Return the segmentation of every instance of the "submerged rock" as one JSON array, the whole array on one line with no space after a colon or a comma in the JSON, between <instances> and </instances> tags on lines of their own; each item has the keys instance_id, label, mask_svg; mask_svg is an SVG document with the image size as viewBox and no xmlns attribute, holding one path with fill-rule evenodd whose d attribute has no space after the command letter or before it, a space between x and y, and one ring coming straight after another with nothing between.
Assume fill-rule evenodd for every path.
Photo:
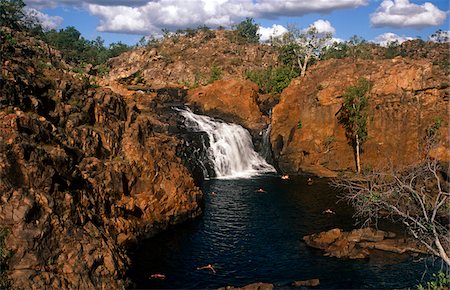
<instances>
[{"instance_id":1,"label":"submerged rock","mask_svg":"<svg viewBox=\"0 0 450 290\"><path fill-rule=\"evenodd\" d=\"M254 283L241 287L237 287L229 286L217 289L220 290L272 290L274 287L274 285L269 283L256 282L258 283Z\"/></svg>"},{"instance_id":2,"label":"submerged rock","mask_svg":"<svg viewBox=\"0 0 450 290\"><path fill-rule=\"evenodd\" d=\"M394 233L368 228L356 229L350 232L344 232L340 229L336 228L325 232L304 236L303 239L308 246L324 250L326 256L341 258L360 259L366 258L370 256L371 250L375 249L385 251L401 254L406 253L416 253L427 254L426 248L416 241L409 238L397 238Z\"/></svg>"},{"instance_id":3,"label":"submerged rock","mask_svg":"<svg viewBox=\"0 0 450 290\"><path fill-rule=\"evenodd\" d=\"M320 280L318 279L309 279L311 280L295 281L292 284L293 287L315 287L320 285Z\"/></svg>"}]
</instances>

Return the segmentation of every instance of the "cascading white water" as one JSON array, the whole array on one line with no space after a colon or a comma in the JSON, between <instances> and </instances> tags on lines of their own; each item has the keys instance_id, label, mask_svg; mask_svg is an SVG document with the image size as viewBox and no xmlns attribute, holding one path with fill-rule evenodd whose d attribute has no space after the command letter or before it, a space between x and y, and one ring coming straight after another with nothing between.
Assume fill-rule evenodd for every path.
<instances>
[{"instance_id":1,"label":"cascading white water","mask_svg":"<svg viewBox=\"0 0 450 290\"><path fill-rule=\"evenodd\" d=\"M252 140L249 132L239 125L233 124L229 124L219 120L215 120L209 117L195 114L188 109L177 109L186 120L186 126L192 130L198 132L206 132L209 138L209 145L208 152L209 158L214 166L215 173L217 178L246 178L264 173L276 172L273 166L267 163L258 153L254 151Z\"/></svg>"}]
</instances>

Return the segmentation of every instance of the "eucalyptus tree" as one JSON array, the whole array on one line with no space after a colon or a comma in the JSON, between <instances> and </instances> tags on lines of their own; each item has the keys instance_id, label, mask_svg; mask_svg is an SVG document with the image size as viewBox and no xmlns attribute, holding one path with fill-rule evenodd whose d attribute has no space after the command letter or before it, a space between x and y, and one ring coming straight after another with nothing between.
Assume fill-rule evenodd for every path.
<instances>
[{"instance_id":1,"label":"eucalyptus tree","mask_svg":"<svg viewBox=\"0 0 450 290\"><path fill-rule=\"evenodd\" d=\"M289 25L287 32L280 36L272 38L272 44L279 47L282 52L290 54L298 66L300 72L300 76L305 76L308 65L315 58L319 58L320 54L324 47L330 43L332 36L332 34L328 32L319 32L316 27L312 25L308 28L303 30L293 25Z\"/></svg>"},{"instance_id":2,"label":"eucalyptus tree","mask_svg":"<svg viewBox=\"0 0 450 290\"><path fill-rule=\"evenodd\" d=\"M343 95L344 99L343 103L338 115L338 120L345 127L347 139L348 139L354 150L356 159L356 170L359 174L361 170L360 161L360 147L366 140L368 136L367 126L368 108L368 94L371 88L371 84L367 79L361 78L355 86L348 87Z\"/></svg>"}]
</instances>

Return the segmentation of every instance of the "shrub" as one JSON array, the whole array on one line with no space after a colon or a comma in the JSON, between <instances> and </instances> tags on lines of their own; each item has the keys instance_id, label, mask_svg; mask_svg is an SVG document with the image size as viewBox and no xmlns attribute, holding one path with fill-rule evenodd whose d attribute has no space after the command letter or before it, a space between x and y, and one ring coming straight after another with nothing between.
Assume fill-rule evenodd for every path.
<instances>
[{"instance_id":1,"label":"shrub","mask_svg":"<svg viewBox=\"0 0 450 290\"><path fill-rule=\"evenodd\" d=\"M220 68L214 65L214 66L211 67L211 71L210 78L208 82L209 84L212 83L217 80L221 79L222 71Z\"/></svg>"},{"instance_id":2,"label":"shrub","mask_svg":"<svg viewBox=\"0 0 450 290\"><path fill-rule=\"evenodd\" d=\"M246 72L246 78L257 84L258 84L261 93L281 93L290 83L293 78L298 77L298 71L294 71L290 68L286 66L281 66L274 69L272 68L249 71Z\"/></svg>"},{"instance_id":3,"label":"shrub","mask_svg":"<svg viewBox=\"0 0 450 290\"><path fill-rule=\"evenodd\" d=\"M253 18L251 18L247 17L247 18L236 26L236 28L238 39L239 42L248 43L258 43L261 35L259 34L258 33L259 25L255 23Z\"/></svg>"}]
</instances>

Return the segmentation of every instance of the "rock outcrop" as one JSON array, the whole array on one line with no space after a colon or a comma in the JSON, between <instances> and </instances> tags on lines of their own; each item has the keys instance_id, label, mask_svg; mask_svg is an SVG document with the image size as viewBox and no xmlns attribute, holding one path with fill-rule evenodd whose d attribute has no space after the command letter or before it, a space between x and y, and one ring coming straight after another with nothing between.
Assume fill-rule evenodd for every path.
<instances>
[{"instance_id":1,"label":"rock outcrop","mask_svg":"<svg viewBox=\"0 0 450 290\"><path fill-rule=\"evenodd\" d=\"M241 125L252 132L259 132L265 128L269 121L268 117L263 115L260 110L257 103L258 95L258 86L250 81L238 79L232 79L228 80L219 80L209 85L189 90L187 98L188 104L192 107L197 107L202 113L212 117L220 118L228 122L236 123Z\"/></svg>"},{"instance_id":2,"label":"rock outcrop","mask_svg":"<svg viewBox=\"0 0 450 290\"><path fill-rule=\"evenodd\" d=\"M305 171L327 176L333 176L335 171L346 170L354 170L355 165L353 149L348 143L343 126L338 123L337 115L342 105L342 96L348 87L356 84L358 78L365 78L372 82L373 86L370 92L368 127L368 140L364 143L361 159L363 169L379 169L393 165L399 168L420 162L425 155L424 148L426 131L437 122L441 122L440 141L436 150L441 160L448 156L448 110L449 90L448 79L440 67L433 65L430 61L422 59L415 60L400 58L389 60L333 60L318 62L305 77L296 79L283 91L280 102L273 110L271 141L275 159L283 172L294 173Z\"/></svg>"},{"instance_id":3,"label":"rock outcrop","mask_svg":"<svg viewBox=\"0 0 450 290\"><path fill-rule=\"evenodd\" d=\"M239 77L243 78L247 70L255 70L276 65L278 60L278 53L274 47L266 45L236 43L234 34L229 31L220 30L202 32L200 31L194 35L180 35L168 37L161 43L150 44L146 47L133 50L110 60L108 64L110 68L109 80L122 80L131 84L143 84L154 88L173 87L192 87L200 85L205 85L212 81L214 75L219 76L223 79L227 79Z\"/></svg>"},{"instance_id":4,"label":"rock outcrop","mask_svg":"<svg viewBox=\"0 0 450 290\"><path fill-rule=\"evenodd\" d=\"M394 238L397 236L393 233L387 232L370 228L356 229L350 232L344 232L340 229L336 228L325 232L304 236L303 239L308 246L324 250L326 256L341 258L359 259L368 258L373 249L401 254L408 253L414 253L427 254L427 249L419 242L410 238Z\"/></svg>"},{"instance_id":5,"label":"rock outcrop","mask_svg":"<svg viewBox=\"0 0 450 290\"><path fill-rule=\"evenodd\" d=\"M179 156L183 141L174 134L173 125L164 120L164 112L158 112L158 102L163 102L163 97L158 98L158 92L142 98L142 94L130 94L126 98L107 89L97 88L89 76L68 71L52 50L42 51L46 45L20 33L10 32L17 41L13 49L8 42L0 43L1 49L4 53L0 91L0 228L8 233L5 240L5 250L11 253L8 272L13 288L26 289L41 289L49 287L57 289L120 289L126 286L125 273L130 262L126 253L126 246L142 238L151 236L171 225L199 215L202 195Z\"/></svg>"}]
</instances>

